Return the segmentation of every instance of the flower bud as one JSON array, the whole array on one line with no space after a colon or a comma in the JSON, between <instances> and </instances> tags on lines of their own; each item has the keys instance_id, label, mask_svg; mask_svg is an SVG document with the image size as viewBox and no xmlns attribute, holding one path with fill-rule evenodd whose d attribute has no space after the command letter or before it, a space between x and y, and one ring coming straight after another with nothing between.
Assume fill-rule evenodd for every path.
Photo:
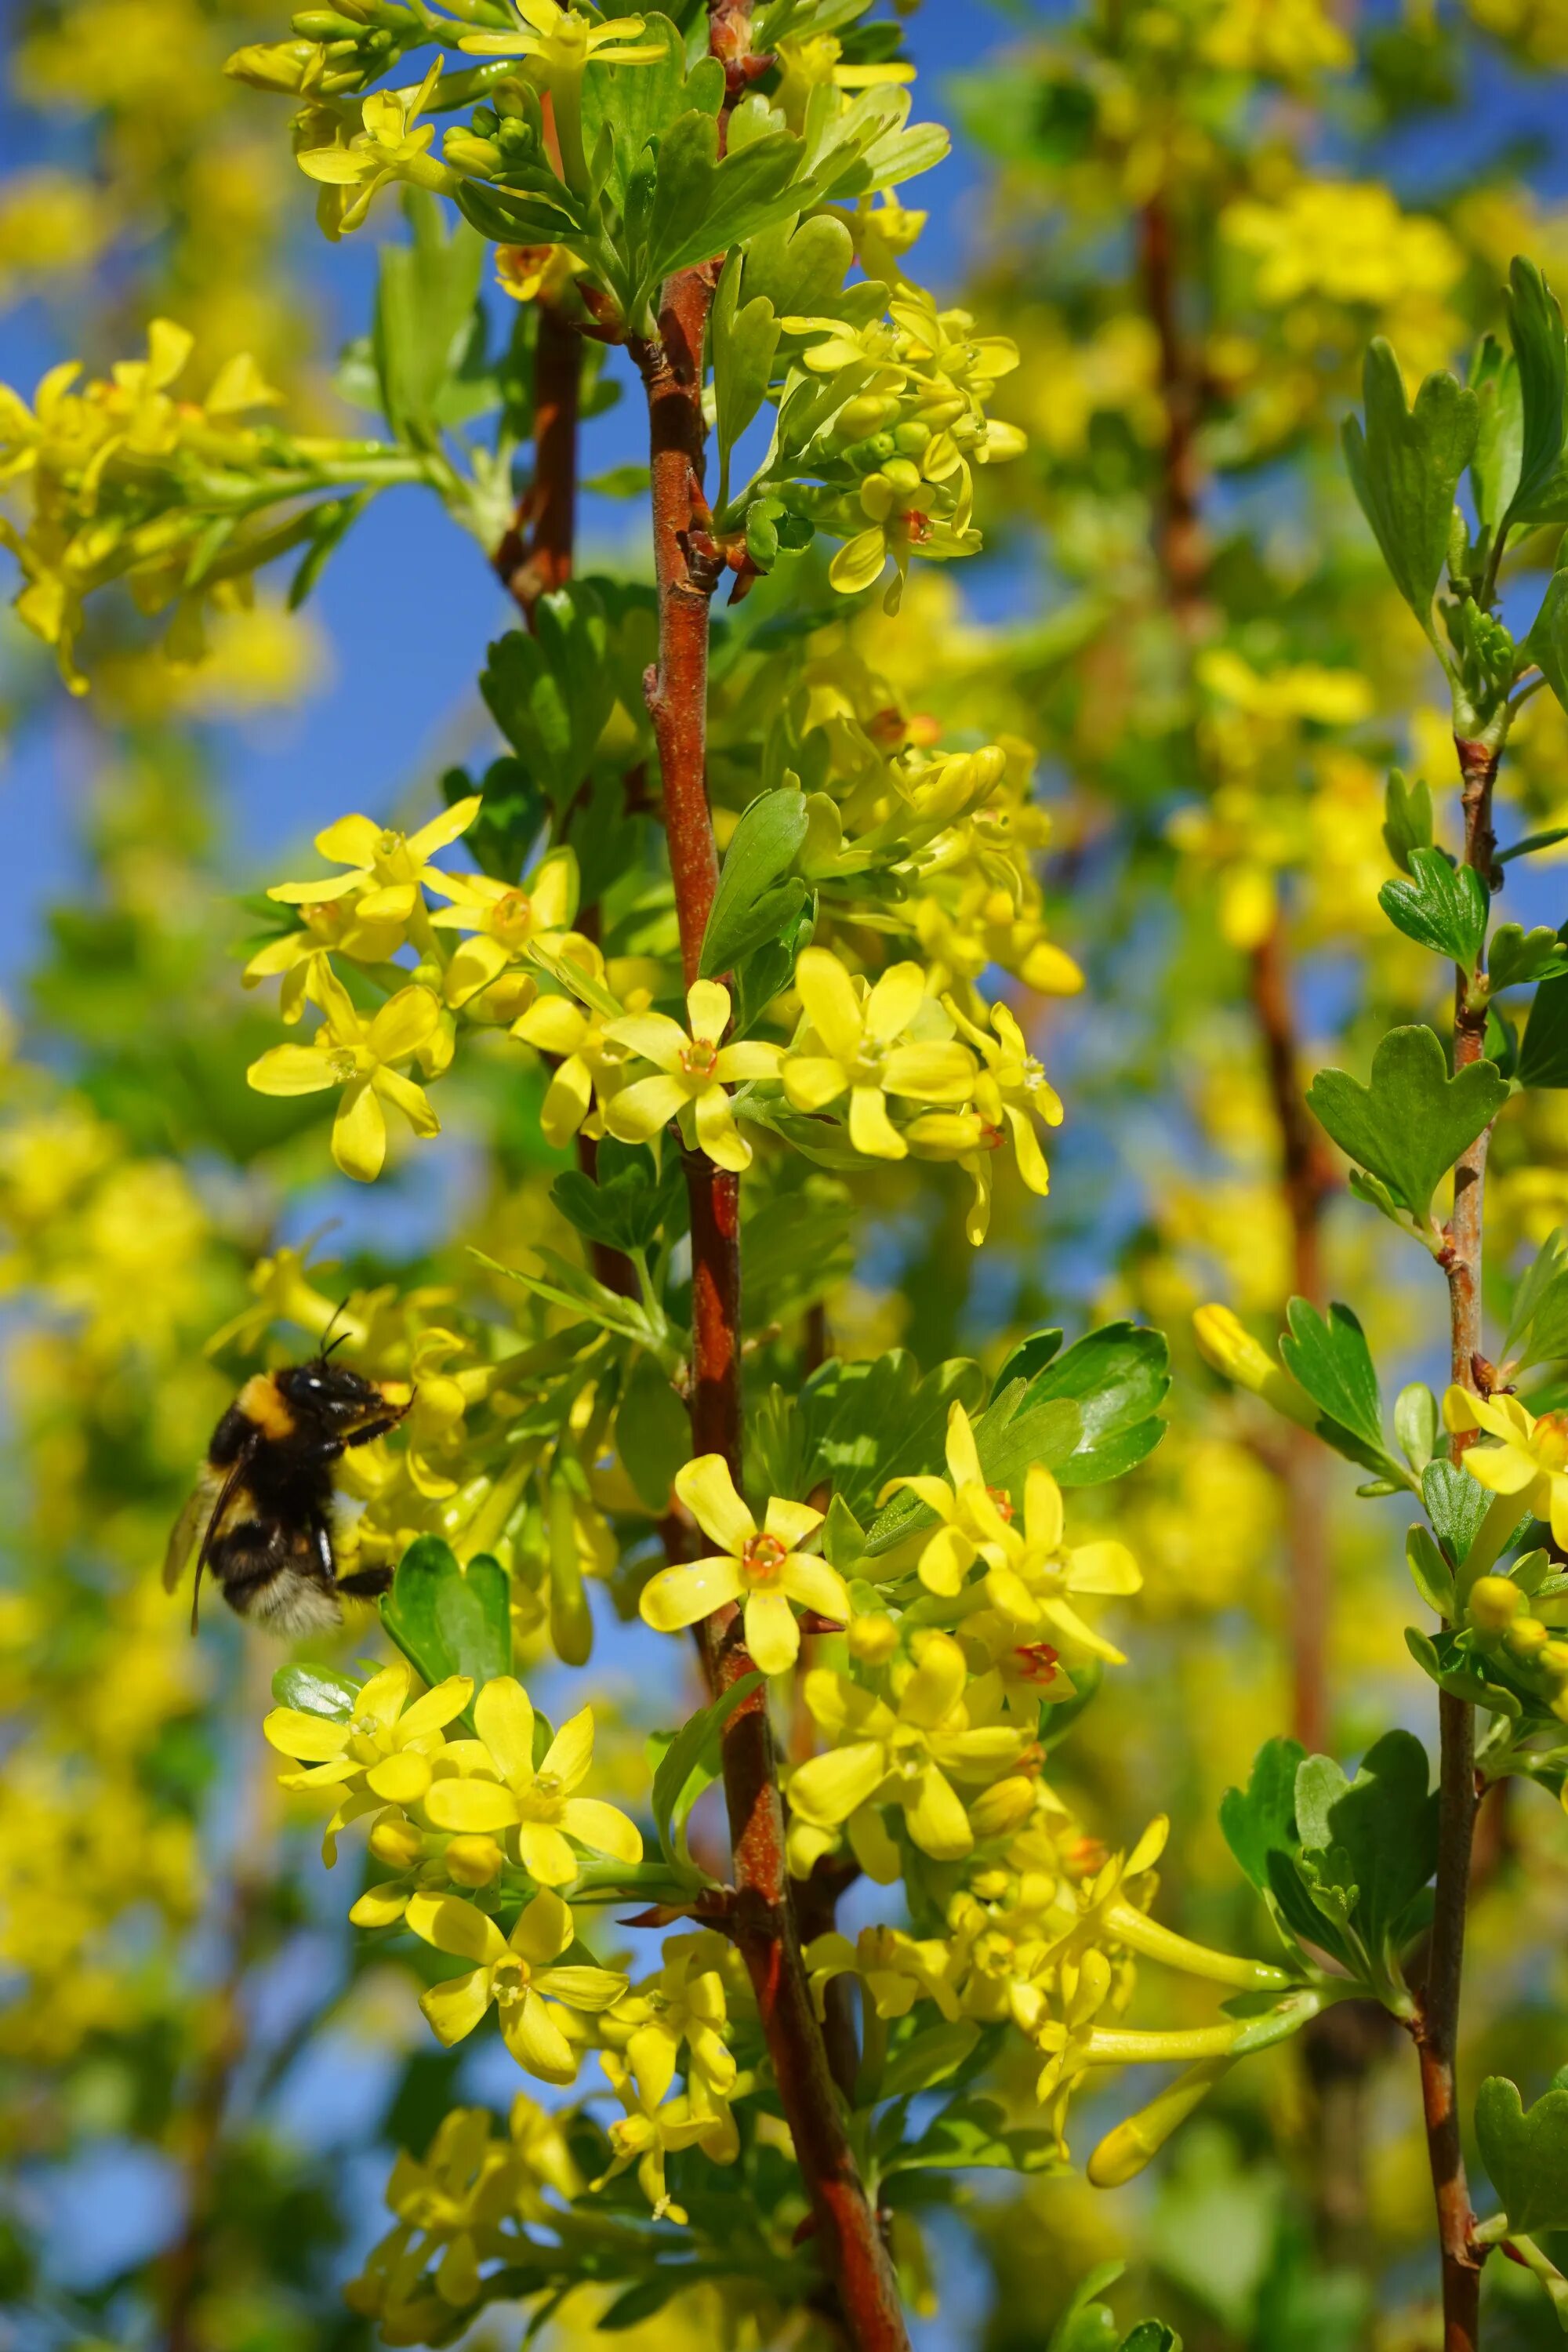
<instances>
[{"instance_id":1,"label":"flower bud","mask_svg":"<svg viewBox=\"0 0 1568 2352\"><path fill-rule=\"evenodd\" d=\"M837 434L847 443L858 442L878 433L898 415L899 404L894 396L867 393L858 395L846 404L837 419Z\"/></svg>"},{"instance_id":2,"label":"flower bud","mask_svg":"<svg viewBox=\"0 0 1568 2352\"><path fill-rule=\"evenodd\" d=\"M1478 1579L1469 1593L1468 1611L1472 1623L1482 1632L1493 1633L1505 1632L1523 1605L1524 1596L1507 1576L1489 1574Z\"/></svg>"},{"instance_id":3,"label":"flower bud","mask_svg":"<svg viewBox=\"0 0 1568 2352\"><path fill-rule=\"evenodd\" d=\"M892 436L895 447L901 454L917 458L927 447L932 436L931 426L917 419L909 419L894 427Z\"/></svg>"},{"instance_id":4,"label":"flower bud","mask_svg":"<svg viewBox=\"0 0 1568 2352\"><path fill-rule=\"evenodd\" d=\"M1550 1638L1538 1651L1536 1661L1544 1671L1555 1676L1568 1676L1568 1642L1556 1638Z\"/></svg>"},{"instance_id":5,"label":"flower bud","mask_svg":"<svg viewBox=\"0 0 1568 2352\"><path fill-rule=\"evenodd\" d=\"M484 1886L500 1874L505 1858L502 1850L494 1838L488 1834L474 1833L454 1836L446 1848L445 1860L447 1874L458 1884L471 1887Z\"/></svg>"},{"instance_id":6,"label":"flower bud","mask_svg":"<svg viewBox=\"0 0 1568 2352\"><path fill-rule=\"evenodd\" d=\"M1513 1654L1527 1663L1537 1659L1551 1640L1549 1629L1540 1619L1528 1614L1519 1614L1510 1622L1505 1633L1506 1645Z\"/></svg>"},{"instance_id":7,"label":"flower bud","mask_svg":"<svg viewBox=\"0 0 1568 2352\"><path fill-rule=\"evenodd\" d=\"M299 38L293 41L247 45L230 55L223 69L226 76L268 92L300 93L305 87L306 69L317 57L316 44Z\"/></svg>"},{"instance_id":8,"label":"flower bud","mask_svg":"<svg viewBox=\"0 0 1568 2352\"><path fill-rule=\"evenodd\" d=\"M370 1852L379 1860L395 1868L408 1869L418 1864L424 1850L424 1836L418 1827L401 1814L393 1813L382 1817L372 1829L368 1841Z\"/></svg>"},{"instance_id":9,"label":"flower bud","mask_svg":"<svg viewBox=\"0 0 1568 2352\"><path fill-rule=\"evenodd\" d=\"M1033 1810L1035 1795L1034 1783L1027 1778L1015 1776L1002 1780L982 1792L967 1808L971 1823L977 1837L985 1838L1005 1834L1020 1827Z\"/></svg>"},{"instance_id":10,"label":"flower bud","mask_svg":"<svg viewBox=\"0 0 1568 2352\"><path fill-rule=\"evenodd\" d=\"M1319 1417L1318 1409L1291 1376L1272 1360L1231 1309L1216 1302L1195 1309L1193 1319L1194 1339L1204 1360L1223 1376L1260 1397L1275 1410L1303 1427L1314 1428Z\"/></svg>"},{"instance_id":11,"label":"flower bud","mask_svg":"<svg viewBox=\"0 0 1568 2352\"><path fill-rule=\"evenodd\" d=\"M885 475L896 492L905 496L911 496L920 489L921 478L919 468L909 458L894 457L882 467Z\"/></svg>"},{"instance_id":12,"label":"flower bud","mask_svg":"<svg viewBox=\"0 0 1568 2352\"><path fill-rule=\"evenodd\" d=\"M862 1664L879 1665L886 1663L898 1648L898 1632L894 1619L885 1612L869 1612L852 1618L847 1630L847 1642L850 1656Z\"/></svg>"}]
</instances>

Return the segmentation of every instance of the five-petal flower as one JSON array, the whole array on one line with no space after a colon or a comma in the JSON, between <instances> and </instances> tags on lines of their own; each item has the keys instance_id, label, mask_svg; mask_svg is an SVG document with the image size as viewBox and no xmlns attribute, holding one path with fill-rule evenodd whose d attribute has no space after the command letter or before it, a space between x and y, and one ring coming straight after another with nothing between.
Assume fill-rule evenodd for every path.
<instances>
[{"instance_id":1,"label":"five-petal flower","mask_svg":"<svg viewBox=\"0 0 1568 2352\"><path fill-rule=\"evenodd\" d=\"M585 1707L561 1727L536 1769L533 1759L534 1710L522 1686L510 1675L487 1681L475 1703L474 1722L500 1778L446 1778L432 1787L425 1803L427 1818L438 1828L463 1833L513 1830L521 1865L537 1881L549 1887L568 1884L579 1874L580 1860L569 1840L632 1865L642 1859L641 1835L624 1813L602 1801L575 1795L591 1765L594 1741L593 1710Z\"/></svg>"},{"instance_id":2,"label":"five-petal flower","mask_svg":"<svg viewBox=\"0 0 1568 2352\"><path fill-rule=\"evenodd\" d=\"M658 1570L644 1589L639 1607L646 1622L661 1632L679 1631L730 1602L742 1603L746 1648L764 1674L781 1674L792 1667L799 1653L800 1631L791 1601L842 1623L852 1611L844 1581L831 1565L800 1549L822 1524L823 1514L804 1504L775 1496L769 1499L762 1529L737 1493L724 1457L710 1453L686 1464L675 1477L675 1491L708 1536L723 1549L720 1554Z\"/></svg>"}]
</instances>

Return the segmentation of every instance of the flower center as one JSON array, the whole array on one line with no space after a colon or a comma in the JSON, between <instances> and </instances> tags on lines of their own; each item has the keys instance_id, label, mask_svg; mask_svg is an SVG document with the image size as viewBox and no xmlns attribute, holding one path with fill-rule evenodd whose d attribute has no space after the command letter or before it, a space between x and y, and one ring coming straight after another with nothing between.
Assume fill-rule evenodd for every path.
<instances>
[{"instance_id":1,"label":"flower center","mask_svg":"<svg viewBox=\"0 0 1568 2352\"><path fill-rule=\"evenodd\" d=\"M1059 1664L1059 1653L1048 1643L1038 1643L1016 1647L1014 1654L1017 1664L1016 1671L1025 1679L1037 1683L1047 1683L1054 1679Z\"/></svg>"},{"instance_id":2,"label":"flower center","mask_svg":"<svg viewBox=\"0 0 1568 2352\"><path fill-rule=\"evenodd\" d=\"M529 897L513 889L506 893L496 904L492 917L492 927L495 936L507 945L520 945L527 940L531 927L531 903Z\"/></svg>"},{"instance_id":3,"label":"flower center","mask_svg":"<svg viewBox=\"0 0 1568 2352\"><path fill-rule=\"evenodd\" d=\"M718 1047L708 1040L694 1039L681 1051L680 1061L682 1070L688 1075L700 1077L710 1077L714 1071L718 1056Z\"/></svg>"},{"instance_id":4,"label":"flower center","mask_svg":"<svg viewBox=\"0 0 1568 2352\"><path fill-rule=\"evenodd\" d=\"M772 1586L777 1583L781 1569L787 1555L784 1545L775 1537L765 1532L747 1538L742 1553L742 1565L750 1581L754 1585Z\"/></svg>"},{"instance_id":5,"label":"flower center","mask_svg":"<svg viewBox=\"0 0 1568 2352\"><path fill-rule=\"evenodd\" d=\"M528 1990L529 1971L526 1964L515 1955L510 1955L495 1964L491 1979L495 2000L499 2008L507 2009L521 2002Z\"/></svg>"},{"instance_id":6,"label":"flower center","mask_svg":"<svg viewBox=\"0 0 1568 2352\"><path fill-rule=\"evenodd\" d=\"M353 1048L336 1047L329 1050L328 1062L331 1076L336 1083L345 1084L356 1076L358 1063L356 1054Z\"/></svg>"},{"instance_id":7,"label":"flower center","mask_svg":"<svg viewBox=\"0 0 1568 2352\"><path fill-rule=\"evenodd\" d=\"M302 910L307 928L326 938L331 938L343 917L345 909L342 901L331 899L307 906Z\"/></svg>"},{"instance_id":8,"label":"flower center","mask_svg":"<svg viewBox=\"0 0 1568 2352\"><path fill-rule=\"evenodd\" d=\"M1551 1471L1559 1471L1568 1465L1568 1412L1556 1412L1542 1415L1536 1423L1533 1434L1533 1450L1542 1468Z\"/></svg>"},{"instance_id":9,"label":"flower center","mask_svg":"<svg viewBox=\"0 0 1568 2352\"><path fill-rule=\"evenodd\" d=\"M1015 1507L1006 1490L990 1485L985 1491L1004 1523L1011 1523L1016 1515Z\"/></svg>"}]
</instances>

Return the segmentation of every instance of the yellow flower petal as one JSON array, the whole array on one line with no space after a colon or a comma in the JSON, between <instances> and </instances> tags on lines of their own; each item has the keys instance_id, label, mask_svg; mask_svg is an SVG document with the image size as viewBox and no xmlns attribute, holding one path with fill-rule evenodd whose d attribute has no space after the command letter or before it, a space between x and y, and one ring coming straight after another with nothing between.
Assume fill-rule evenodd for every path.
<instances>
[{"instance_id":1,"label":"yellow flower petal","mask_svg":"<svg viewBox=\"0 0 1568 2352\"><path fill-rule=\"evenodd\" d=\"M658 1572L644 1589L638 1605L643 1620L656 1630L670 1633L680 1631L740 1596L744 1585L739 1562L731 1555L668 1568Z\"/></svg>"},{"instance_id":2,"label":"yellow flower petal","mask_svg":"<svg viewBox=\"0 0 1568 2352\"><path fill-rule=\"evenodd\" d=\"M503 1780L514 1790L525 1789L534 1778L533 1752L534 1710L525 1691L514 1676L507 1675L494 1678L483 1685L474 1706L474 1723Z\"/></svg>"}]
</instances>

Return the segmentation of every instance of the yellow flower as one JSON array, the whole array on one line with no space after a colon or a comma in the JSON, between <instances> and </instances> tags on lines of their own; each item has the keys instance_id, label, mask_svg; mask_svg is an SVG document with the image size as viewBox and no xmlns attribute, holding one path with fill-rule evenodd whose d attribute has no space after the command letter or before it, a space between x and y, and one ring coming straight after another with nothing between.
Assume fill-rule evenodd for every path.
<instances>
[{"instance_id":1,"label":"yellow flower","mask_svg":"<svg viewBox=\"0 0 1568 2352\"><path fill-rule=\"evenodd\" d=\"M1555 1544L1568 1547L1568 1414L1555 1412L1534 1417L1516 1397L1501 1394L1484 1400L1454 1384L1446 1392L1443 1410L1446 1427L1456 1433L1481 1430L1502 1442L1498 1446L1471 1446L1462 1454L1464 1467L1494 1495L1517 1498L1521 1517L1526 1508L1551 1525Z\"/></svg>"},{"instance_id":2,"label":"yellow flower","mask_svg":"<svg viewBox=\"0 0 1568 2352\"><path fill-rule=\"evenodd\" d=\"M405 1916L408 1927L437 1949L475 1963L466 1974L433 1986L421 1998L420 2006L442 2045L450 2047L476 2029L494 2002L506 2047L522 2071L563 2085L574 2080L579 2060L562 2027L555 2005L592 2013L610 2007L626 1990L625 1975L593 1966L555 1966L573 1942L575 1931L568 1906L554 1893L542 1889L522 1909L510 1937L504 1938L493 1919L459 1897L422 1893L410 1899Z\"/></svg>"},{"instance_id":3,"label":"yellow flower","mask_svg":"<svg viewBox=\"0 0 1568 2352\"><path fill-rule=\"evenodd\" d=\"M837 1931L822 1934L806 1946L804 1953L818 2017L824 2016L826 1987L838 1974L852 1973L864 1984L879 2017L891 2019L906 2015L919 1998L933 1999L945 2019L955 2020L961 2011L952 1988L953 1958L952 1947L942 1939L918 1940L896 1928L874 1924L862 1929L856 1942Z\"/></svg>"},{"instance_id":4,"label":"yellow flower","mask_svg":"<svg viewBox=\"0 0 1568 2352\"><path fill-rule=\"evenodd\" d=\"M812 91L822 87L848 90L889 84L909 84L916 78L913 65L895 60L858 64L842 62L842 44L830 33L785 36L774 45L781 76L772 101L783 111L787 124L797 131L803 128Z\"/></svg>"},{"instance_id":5,"label":"yellow flower","mask_svg":"<svg viewBox=\"0 0 1568 2352\"><path fill-rule=\"evenodd\" d=\"M444 2117L422 2163L400 2148L385 2189L386 2202L405 2226L395 2252L403 2259L389 2265L385 2301L394 2305L406 2300L413 2285L432 2265L437 2295L450 2310L464 2310L478 2298L480 2260L492 2250L487 2235L511 2210L515 2158L510 2144L491 2137L491 2117L485 2108L454 2108Z\"/></svg>"},{"instance_id":6,"label":"yellow flower","mask_svg":"<svg viewBox=\"0 0 1568 2352\"><path fill-rule=\"evenodd\" d=\"M889 615L898 612L913 552L939 562L975 552L982 543L980 531L971 527L972 490L966 467L959 465L956 490L925 477L911 461L894 457L860 482L857 496L864 526L848 536L829 564L829 583L841 593L857 594L878 583L890 556L896 573L884 599L884 609ZM921 462L927 467L933 462L929 449Z\"/></svg>"},{"instance_id":7,"label":"yellow flower","mask_svg":"<svg viewBox=\"0 0 1568 2352\"><path fill-rule=\"evenodd\" d=\"M343 1090L332 1128L331 1152L338 1168L359 1181L374 1181L384 1163L387 1136L384 1102L401 1111L416 1136L429 1138L439 1132L439 1121L422 1088L393 1066L429 1046L440 1024L440 1004L432 991L416 983L398 991L368 1020L362 1016L323 958L310 984L323 1010L323 1021L309 1045L283 1045L268 1049L247 1069L248 1084L258 1091L273 1096L299 1096L338 1087Z\"/></svg>"},{"instance_id":8,"label":"yellow flower","mask_svg":"<svg viewBox=\"0 0 1568 2352\"><path fill-rule=\"evenodd\" d=\"M574 1794L591 1767L594 1740L593 1711L585 1707L558 1731L536 1770L533 1760L533 1708L521 1685L510 1675L486 1682L474 1706L474 1721L502 1786L479 1777L444 1780L431 1789L426 1801L426 1817L439 1829L468 1833L515 1829L518 1857L526 1872L545 1886L568 1884L578 1875L581 1863L569 1840L632 1865L642 1859L641 1835L626 1815L605 1802Z\"/></svg>"},{"instance_id":9,"label":"yellow flower","mask_svg":"<svg viewBox=\"0 0 1568 2352\"><path fill-rule=\"evenodd\" d=\"M376 194L389 184L401 180L437 193L451 194L460 184L459 175L427 153L436 131L433 122L417 127L417 119L430 104L442 74L442 60L437 57L417 89L375 91L363 100L361 111L363 128L347 140L300 148L295 157L301 171L324 187L317 215L323 231L333 239L363 224ZM328 191L357 189L352 197ZM306 116L307 137L314 118Z\"/></svg>"},{"instance_id":10,"label":"yellow flower","mask_svg":"<svg viewBox=\"0 0 1568 2352\"><path fill-rule=\"evenodd\" d=\"M555 949L576 911L579 886L576 853L568 846L550 853L527 880L515 886L484 875L447 875L433 870L424 878L437 894L454 902L431 915L433 928L456 929L472 934L458 948L445 974L444 991L448 1003L458 1007L496 981L508 965L522 959L536 941Z\"/></svg>"},{"instance_id":11,"label":"yellow flower","mask_svg":"<svg viewBox=\"0 0 1568 2352\"><path fill-rule=\"evenodd\" d=\"M405 1806L419 1802L433 1782L432 1759L444 1748L444 1727L464 1710L473 1691L468 1677L452 1676L410 1703L411 1668L399 1661L373 1676L360 1691L353 1717L341 1721L286 1706L272 1709L263 1722L264 1736L276 1749L308 1769L280 1775L280 1785L292 1790L331 1790L342 1800L327 1830L323 1851L330 1864L335 1856L335 1832L357 1816L388 1804Z\"/></svg>"},{"instance_id":12,"label":"yellow flower","mask_svg":"<svg viewBox=\"0 0 1568 2352\"><path fill-rule=\"evenodd\" d=\"M758 1667L766 1675L786 1672L798 1657L800 1633L790 1601L842 1623L851 1613L848 1594L840 1576L826 1562L799 1549L822 1524L823 1514L803 1504L775 1496L769 1499L762 1530L736 1490L724 1457L710 1453L686 1464L675 1476L675 1491L706 1534L723 1548L721 1554L659 1570L644 1589L639 1604L642 1617L658 1631L678 1632L731 1601L742 1603L746 1645Z\"/></svg>"},{"instance_id":13,"label":"yellow flower","mask_svg":"<svg viewBox=\"0 0 1568 2352\"><path fill-rule=\"evenodd\" d=\"M410 836L383 826L361 814L342 817L316 836L314 845L322 856L352 869L348 874L305 882L288 882L270 887L267 896L281 903L306 907L341 900L350 892L358 893L353 909L359 921L406 926L421 906L420 885L442 889L449 878L428 862L435 852L458 839L480 812L481 796L472 795L454 804Z\"/></svg>"},{"instance_id":14,"label":"yellow flower","mask_svg":"<svg viewBox=\"0 0 1568 2352\"><path fill-rule=\"evenodd\" d=\"M1010 1008L999 1003L991 1006L992 1036L967 1019L952 998L943 1000L962 1034L975 1049L984 1066L973 1089L974 1106L990 1128L1000 1128L1005 1119L1012 1133L1017 1166L1027 1187L1043 1197L1048 1191L1048 1170L1032 1123L1036 1116L1053 1127L1061 1124L1064 1111L1059 1098L1047 1080L1042 1063L1030 1052L1021 1028Z\"/></svg>"},{"instance_id":15,"label":"yellow flower","mask_svg":"<svg viewBox=\"0 0 1568 2352\"><path fill-rule=\"evenodd\" d=\"M889 967L863 996L844 965L826 950L808 946L797 960L795 979L810 1026L784 1058L780 1072L787 1098L797 1110L818 1111L848 1093L848 1135L855 1150L878 1159L903 1159L909 1148L889 1118L886 1097L890 1094L930 1103L956 1104L965 1101L975 1085L975 1063L965 1047L951 1040L918 1041L909 1033L923 1017L927 1029L936 1009L928 997L921 966L907 961Z\"/></svg>"},{"instance_id":16,"label":"yellow flower","mask_svg":"<svg viewBox=\"0 0 1568 2352\"><path fill-rule=\"evenodd\" d=\"M510 1033L544 1054L560 1057L541 1108L540 1123L546 1140L559 1150L567 1147L579 1131L603 1135L603 1106L618 1090L633 1048L612 1042L606 1031L609 1021L624 1016L585 1007L566 994L542 996L511 1024ZM647 1009L648 991L641 989L626 992L626 1012L638 1014ZM595 1113L595 1095L602 1108Z\"/></svg>"},{"instance_id":17,"label":"yellow flower","mask_svg":"<svg viewBox=\"0 0 1568 2352\"><path fill-rule=\"evenodd\" d=\"M1026 1480L1023 1531L1006 1529L1003 1559L991 1567L984 1582L987 1597L994 1607L1016 1624L1031 1628L1046 1621L1093 1654L1112 1663L1126 1663L1122 1654L1083 1622L1063 1596L1068 1593L1125 1595L1140 1591L1142 1579L1130 1550L1120 1541L1106 1539L1069 1548L1064 1544L1064 1513L1060 1488L1048 1469L1038 1464L1030 1466Z\"/></svg>"},{"instance_id":18,"label":"yellow flower","mask_svg":"<svg viewBox=\"0 0 1568 2352\"><path fill-rule=\"evenodd\" d=\"M950 1408L945 1449L950 1483L933 1475L909 1475L892 1479L878 1497L880 1504L906 1488L943 1522L922 1545L917 1564L920 1580L931 1591L949 1597L958 1592L976 1558L984 1558L994 1570L1006 1564L1013 1507L1005 1490L990 1488L985 1483L969 1416L960 1402Z\"/></svg>"},{"instance_id":19,"label":"yellow flower","mask_svg":"<svg viewBox=\"0 0 1568 2352\"><path fill-rule=\"evenodd\" d=\"M665 2159L668 2151L698 2145L711 2161L728 2164L739 2155L739 2134L727 2103L694 2074L685 2094L662 2104L638 2084L631 2070L612 2051L600 2052L600 2065L626 2112L607 2131L614 2161L591 2187L595 2191L635 2163L639 2183L656 2218L683 2225L688 2218L686 2210L670 2200L666 2182Z\"/></svg>"},{"instance_id":20,"label":"yellow flower","mask_svg":"<svg viewBox=\"0 0 1568 2352\"><path fill-rule=\"evenodd\" d=\"M903 1809L911 1840L935 1860L959 1860L973 1849L973 1832L952 1779L992 1781L1016 1761L1024 1743L1016 1729L995 1725L972 1728L963 1702L968 1670L962 1651L951 1636L933 1631L918 1637L915 1665L894 1670L897 1708L843 1675L815 1669L805 1677L805 1701L816 1721L837 1739L835 1748L799 1766L787 1785L792 1811L817 1828L835 1829L867 1807L892 1802Z\"/></svg>"},{"instance_id":21,"label":"yellow flower","mask_svg":"<svg viewBox=\"0 0 1568 2352\"><path fill-rule=\"evenodd\" d=\"M737 2063L722 2037L728 2013L723 1978L711 1962L722 1947L720 1940L710 1932L668 1938L664 1949L664 1965L657 1977L637 1987L605 2017L605 2031L618 2040L624 2034L624 2047L641 2097L656 2106L670 2089L682 2043L688 2048L690 2072L723 2100L735 2087Z\"/></svg>"},{"instance_id":22,"label":"yellow flower","mask_svg":"<svg viewBox=\"0 0 1568 2352\"><path fill-rule=\"evenodd\" d=\"M739 1173L751 1164L752 1150L735 1125L726 1085L774 1076L782 1058L781 1048L756 1041L721 1045L731 1013L729 992L718 982L699 980L687 992L689 1034L668 1015L657 1013L627 1014L606 1024L604 1034L612 1044L624 1045L655 1066L660 1075L637 1080L616 1093L605 1113L608 1132L626 1142L646 1142L672 1119L689 1114L697 1143L718 1166Z\"/></svg>"},{"instance_id":23,"label":"yellow flower","mask_svg":"<svg viewBox=\"0 0 1568 2352\"><path fill-rule=\"evenodd\" d=\"M249 989L266 978L281 977L279 1013L289 1026L300 1019L307 995L307 982L312 960L324 951L339 952L360 963L375 964L391 961L403 942L403 927L398 921L366 921L359 909L364 891L345 887L340 896L310 903L301 908L301 927L268 942L245 964L242 983Z\"/></svg>"},{"instance_id":24,"label":"yellow flower","mask_svg":"<svg viewBox=\"0 0 1568 2352\"><path fill-rule=\"evenodd\" d=\"M645 30L643 18L629 15L596 22L576 9L561 7L555 0L515 0L517 26L506 32L478 32L463 36L458 46L468 54L493 57L521 57L536 61L552 102L552 113L564 180L579 194L586 194L591 184L583 137L582 93L586 67L592 58L614 67L657 63L666 55L663 39L639 43L636 37Z\"/></svg>"}]
</instances>

